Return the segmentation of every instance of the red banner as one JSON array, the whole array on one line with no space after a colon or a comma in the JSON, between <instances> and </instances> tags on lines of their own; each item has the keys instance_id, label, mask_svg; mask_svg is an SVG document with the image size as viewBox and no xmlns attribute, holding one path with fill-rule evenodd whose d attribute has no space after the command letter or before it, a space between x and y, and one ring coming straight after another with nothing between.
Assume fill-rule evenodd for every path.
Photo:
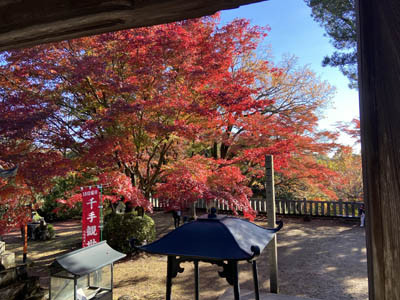
<instances>
[{"instance_id":1,"label":"red banner","mask_svg":"<svg viewBox=\"0 0 400 300\"><path fill-rule=\"evenodd\" d=\"M99 208L100 204L100 190L96 187L86 187L82 189L82 199L83 197L82 206L82 247L92 246L100 241L100 212Z\"/></svg>"}]
</instances>

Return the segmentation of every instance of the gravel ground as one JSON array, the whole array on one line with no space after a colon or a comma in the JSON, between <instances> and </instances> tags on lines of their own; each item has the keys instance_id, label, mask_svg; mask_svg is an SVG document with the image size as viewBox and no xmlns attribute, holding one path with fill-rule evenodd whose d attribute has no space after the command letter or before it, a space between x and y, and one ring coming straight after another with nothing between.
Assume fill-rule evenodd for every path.
<instances>
[{"instance_id":1,"label":"gravel ground","mask_svg":"<svg viewBox=\"0 0 400 300\"><path fill-rule=\"evenodd\" d=\"M284 226L278 235L278 253L279 281L280 293L288 295L321 299L343 300L348 299L368 299L367 267L364 229L359 227L357 223L338 220L326 220L314 219L310 222L305 222L301 219L293 218L283 218ZM160 300L165 298L166 257L141 255L123 260L115 265L114 280L114 300L123 295L129 295L138 300ZM80 224L75 221L54 224L57 235L55 240L44 242L29 242L29 257L35 262L32 273L42 276L42 285L46 286L48 282L48 274L46 266L59 254L76 248L80 237ZM226 281L218 276L219 267L200 262L200 298L204 300L216 300L229 286ZM192 263L184 263L185 271L173 279L173 285L172 294L174 299L194 299L193 286L194 280ZM158 236L161 236L173 229L173 220L171 215L160 212L156 212L153 216L156 222ZM260 283L261 290L269 291L267 255L265 250L258 260ZM240 284L243 289L253 289L251 264L244 262L240 264ZM15 232L4 237L7 244L7 250L17 251L17 259L21 258L20 236ZM266 226L265 220L261 218L257 220L258 225Z\"/></svg>"}]
</instances>

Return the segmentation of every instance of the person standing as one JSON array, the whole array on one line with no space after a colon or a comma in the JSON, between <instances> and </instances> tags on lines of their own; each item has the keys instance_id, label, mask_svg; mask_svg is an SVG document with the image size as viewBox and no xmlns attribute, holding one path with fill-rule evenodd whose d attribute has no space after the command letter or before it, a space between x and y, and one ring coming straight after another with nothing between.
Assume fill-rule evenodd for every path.
<instances>
[{"instance_id":1,"label":"person standing","mask_svg":"<svg viewBox=\"0 0 400 300\"><path fill-rule=\"evenodd\" d=\"M175 228L179 227L180 224L181 212L180 210L173 210L172 213L173 213L174 223Z\"/></svg>"},{"instance_id":2,"label":"person standing","mask_svg":"<svg viewBox=\"0 0 400 300\"><path fill-rule=\"evenodd\" d=\"M365 208L364 204L361 204L359 208L360 223L360 227L364 227L365 225Z\"/></svg>"},{"instance_id":3,"label":"person standing","mask_svg":"<svg viewBox=\"0 0 400 300\"><path fill-rule=\"evenodd\" d=\"M179 227L180 225L181 215L181 211L179 208L177 211L177 226L175 227Z\"/></svg>"}]
</instances>

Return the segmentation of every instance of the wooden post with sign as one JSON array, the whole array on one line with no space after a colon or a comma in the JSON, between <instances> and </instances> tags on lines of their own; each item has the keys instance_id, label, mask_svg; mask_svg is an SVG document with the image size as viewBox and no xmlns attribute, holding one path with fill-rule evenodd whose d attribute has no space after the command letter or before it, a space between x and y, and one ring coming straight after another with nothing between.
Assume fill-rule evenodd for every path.
<instances>
[{"instance_id":1,"label":"wooden post with sign","mask_svg":"<svg viewBox=\"0 0 400 300\"><path fill-rule=\"evenodd\" d=\"M266 198L267 212L268 228L274 228L276 224L276 208L275 201L274 180L273 155L266 155L265 158L266 178L265 182ZM271 293L279 293L278 278L278 274L277 251L277 238L275 234L274 237L268 245L268 251L270 274L270 289Z\"/></svg>"}]
</instances>

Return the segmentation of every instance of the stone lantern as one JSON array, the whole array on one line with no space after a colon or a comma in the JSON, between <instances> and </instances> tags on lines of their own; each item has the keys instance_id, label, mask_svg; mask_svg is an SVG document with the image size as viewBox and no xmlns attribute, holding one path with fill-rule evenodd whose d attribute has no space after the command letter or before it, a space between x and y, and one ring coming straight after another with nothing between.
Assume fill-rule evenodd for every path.
<instances>
[{"instance_id":1,"label":"stone lantern","mask_svg":"<svg viewBox=\"0 0 400 300\"><path fill-rule=\"evenodd\" d=\"M112 300L113 288L113 263L118 260L126 256L126 255L115 250L108 246L105 240L94 245L74 251L59 257L53 262L50 268L50 300Z\"/></svg>"}]
</instances>

